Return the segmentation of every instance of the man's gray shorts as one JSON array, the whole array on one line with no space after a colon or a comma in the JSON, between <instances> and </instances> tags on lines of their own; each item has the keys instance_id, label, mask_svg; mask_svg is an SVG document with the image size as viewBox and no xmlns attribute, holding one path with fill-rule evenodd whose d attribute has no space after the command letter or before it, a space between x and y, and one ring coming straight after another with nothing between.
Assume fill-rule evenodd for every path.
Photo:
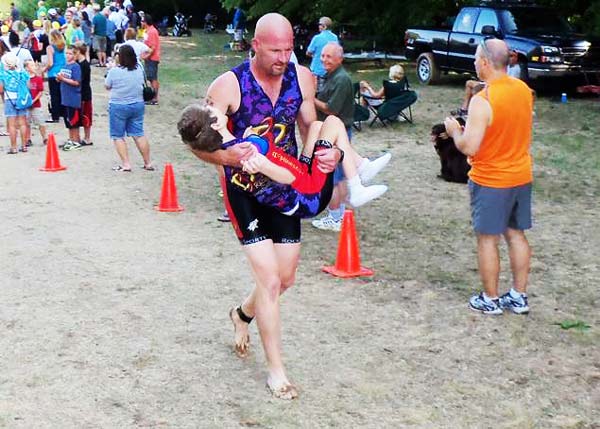
<instances>
[{"instance_id":1,"label":"man's gray shorts","mask_svg":"<svg viewBox=\"0 0 600 429\"><path fill-rule=\"evenodd\" d=\"M105 36L93 36L92 42L93 44L93 49L98 52L106 52L107 45Z\"/></svg>"},{"instance_id":2,"label":"man's gray shorts","mask_svg":"<svg viewBox=\"0 0 600 429\"><path fill-rule=\"evenodd\" d=\"M526 230L532 227L531 205L532 183L510 188L492 188L479 185L469 180L468 184L471 200L471 211L473 228L478 233L492 235L503 234L507 228L518 230Z\"/></svg>"}]
</instances>

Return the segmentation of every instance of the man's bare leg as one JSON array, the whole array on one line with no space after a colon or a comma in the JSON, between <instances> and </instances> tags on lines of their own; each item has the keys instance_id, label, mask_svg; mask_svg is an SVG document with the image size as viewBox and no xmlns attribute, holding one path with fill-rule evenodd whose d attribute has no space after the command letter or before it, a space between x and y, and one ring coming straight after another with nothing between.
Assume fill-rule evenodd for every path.
<instances>
[{"instance_id":1,"label":"man's bare leg","mask_svg":"<svg viewBox=\"0 0 600 429\"><path fill-rule=\"evenodd\" d=\"M531 250L527 239L525 235L524 231L508 228L504 235L508 245L510 262L513 279L513 286L516 291L525 295L527 289L528 277L530 268Z\"/></svg>"},{"instance_id":2,"label":"man's bare leg","mask_svg":"<svg viewBox=\"0 0 600 429\"><path fill-rule=\"evenodd\" d=\"M482 281L485 294L490 298L498 298L498 283L500 267L500 263L498 247L499 235L477 234L478 248L478 260L480 276Z\"/></svg>"},{"instance_id":3,"label":"man's bare leg","mask_svg":"<svg viewBox=\"0 0 600 429\"><path fill-rule=\"evenodd\" d=\"M293 244L274 244L277 257L280 261L279 268L281 284L279 293L283 294L286 290L292 286L295 280L295 274L299 259L299 245ZM235 308L230 309L230 317L234 326L234 342L236 354L240 357L246 357L249 351L250 340L249 335L249 324L241 319ZM255 309L256 295L257 288L255 287L250 294L239 307L244 315L252 320L256 313Z\"/></svg>"},{"instance_id":4,"label":"man's bare leg","mask_svg":"<svg viewBox=\"0 0 600 429\"><path fill-rule=\"evenodd\" d=\"M286 375L281 356L281 327L279 309L279 295L293 285L300 252L300 244L273 244L271 240L267 240L244 246L244 251L250 263L256 283L255 287L250 295L242 305L242 310L248 317L256 317L257 323L268 365L268 372L267 385L274 395L283 399L293 399L297 394L291 385ZM248 350L248 325L239 319L237 314L233 312L232 320L235 326L236 338L236 349Z\"/></svg>"}]
</instances>

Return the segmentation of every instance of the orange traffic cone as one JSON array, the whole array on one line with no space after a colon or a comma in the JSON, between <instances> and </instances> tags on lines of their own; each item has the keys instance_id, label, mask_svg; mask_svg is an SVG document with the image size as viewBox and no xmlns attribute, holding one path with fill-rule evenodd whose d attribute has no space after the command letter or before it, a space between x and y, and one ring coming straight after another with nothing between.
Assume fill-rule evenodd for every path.
<instances>
[{"instance_id":1,"label":"orange traffic cone","mask_svg":"<svg viewBox=\"0 0 600 429\"><path fill-rule=\"evenodd\" d=\"M40 168L40 171L55 172L64 170L67 168L60 164L60 162L57 148L54 134L50 133L48 137L46 156L46 162L45 167Z\"/></svg>"},{"instance_id":2,"label":"orange traffic cone","mask_svg":"<svg viewBox=\"0 0 600 429\"><path fill-rule=\"evenodd\" d=\"M178 201L176 185L172 165L168 162L165 166L163 180L162 191L159 205L154 207L157 210L163 212L179 212L185 209L179 205Z\"/></svg>"},{"instance_id":3,"label":"orange traffic cone","mask_svg":"<svg viewBox=\"0 0 600 429\"><path fill-rule=\"evenodd\" d=\"M374 271L360 266L360 255L355 225L354 215L352 210L345 210L339 242L336 261L334 266L324 266L322 270L337 277L346 278L364 276L372 276Z\"/></svg>"}]
</instances>

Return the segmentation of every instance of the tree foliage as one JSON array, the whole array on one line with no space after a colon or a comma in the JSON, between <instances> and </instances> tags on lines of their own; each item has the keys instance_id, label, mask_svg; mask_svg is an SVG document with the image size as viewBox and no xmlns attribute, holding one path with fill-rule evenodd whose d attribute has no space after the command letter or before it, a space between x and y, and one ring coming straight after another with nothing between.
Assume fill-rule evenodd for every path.
<instances>
[{"instance_id":1,"label":"tree foliage","mask_svg":"<svg viewBox=\"0 0 600 429\"><path fill-rule=\"evenodd\" d=\"M143 10L149 13L157 20L164 16L168 16L172 18L175 12L179 11L186 15L193 15L193 24L199 26L203 24L203 18L207 12L219 15L220 20L226 20L225 14L218 0L205 0L201 1L195 0L134 0L134 4L137 10ZM15 3L19 9L23 17L33 17L37 8L37 0L17 0ZM45 4L47 8L54 7L58 7L64 10L66 6L66 0L45 0ZM105 0L96 0L99 4L104 5Z\"/></svg>"},{"instance_id":2,"label":"tree foliage","mask_svg":"<svg viewBox=\"0 0 600 429\"><path fill-rule=\"evenodd\" d=\"M193 13L195 25L200 25L206 12L217 13L222 24L229 19L220 6L229 11L236 7L241 7L248 12L249 18L256 18L268 12L277 11L285 15L295 24L304 24L316 31L317 18L325 15L331 17L337 25L336 31L346 30L365 39L375 41L378 47L384 46L391 49L396 49L402 45L405 29L417 25L438 25L450 16L454 16L461 7L468 4L478 4L481 0L388 0L384 2L376 0L206 0L136 0L136 6L150 13L156 18L173 15L177 10L187 15ZM579 31L600 36L600 0L537 0L537 4L549 6L557 10ZM37 2L29 0L20 0L16 2L24 16L33 16ZM66 0L46 0L47 8L56 6L64 8Z\"/></svg>"},{"instance_id":3,"label":"tree foliage","mask_svg":"<svg viewBox=\"0 0 600 429\"><path fill-rule=\"evenodd\" d=\"M480 0L390 0L383 2L376 0L317 0L310 2L303 0L220 0L223 7L229 10L239 6L244 8L250 17L256 18L268 12L277 11L288 17L294 23L314 24L320 16L329 16L338 24L337 32L343 27L366 38L377 42L378 46L382 45L391 48L401 46L406 28L419 25L438 25L448 17L456 15L459 9L466 5L479 4ZM581 32L600 35L600 0L538 0L538 4L550 6L556 10Z\"/></svg>"}]
</instances>

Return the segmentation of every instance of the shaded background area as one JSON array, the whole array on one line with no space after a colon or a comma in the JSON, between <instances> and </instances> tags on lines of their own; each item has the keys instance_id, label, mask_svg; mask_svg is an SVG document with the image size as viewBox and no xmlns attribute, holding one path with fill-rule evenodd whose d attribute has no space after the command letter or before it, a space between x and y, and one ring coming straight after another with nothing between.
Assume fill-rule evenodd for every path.
<instances>
[{"instance_id":1,"label":"shaded background area","mask_svg":"<svg viewBox=\"0 0 600 429\"><path fill-rule=\"evenodd\" d=\"M390 0L383 2L376 0L329 0L325 2L297 0L211 0L204 1L189 0L139 0L134 2L136 8L152 14L156 20L164 16L170 16L170 25L173 25L173 16L178 10L186 15L192 15L191 27L202 27L204 23L204 16L209 12L218 16L217 28L223 29L231 22L234 8L241 7L248 13L249 28L253 28L254 19L268 12L277 11L288 17L293 25L301 25L306 28L309 36L317 30L316 23L319 16L328 15L334 20L334 32L343 36L352 50L384 50L390 52L398 52L403 50L404 32L406 28L423 25L439 26L456 15L462 6L482 3L477 0ZM570 23L576 31L586 34L600 36L600 0L537 0L536 4L548 6L559 11L560 15ZM31 14L36 6L34 1L16 0L24 15ZM65 0L48 0L45 4L64 8ZM9 1L0 0L0 10L8 10Z\"/></svg>"}]
</instances>

